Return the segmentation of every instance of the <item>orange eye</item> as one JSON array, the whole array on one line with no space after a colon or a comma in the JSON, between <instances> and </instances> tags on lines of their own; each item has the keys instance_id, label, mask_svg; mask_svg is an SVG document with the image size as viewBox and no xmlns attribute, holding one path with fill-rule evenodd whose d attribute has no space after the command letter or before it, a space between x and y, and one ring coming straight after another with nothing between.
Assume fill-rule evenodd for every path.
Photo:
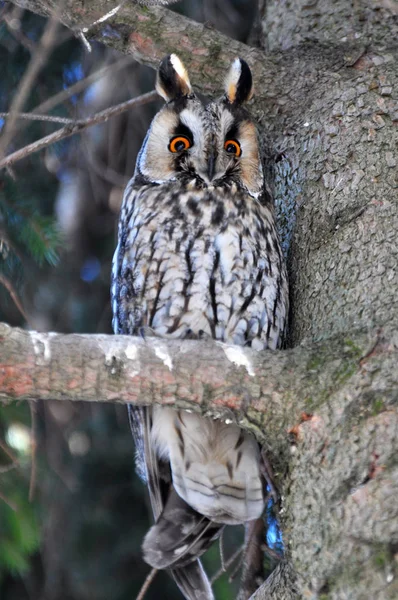
<instances>
[{"instance_id":1,"label":"orange eye","mask_svg":"<svg viewBox=\"0 0 398 600\"><path fill-rule=\"evenodd\" d=\"M180 152L189 149L192 145L192 141L191 143L190 139L185 136L180 135L172 138L169 144L169 150L174 153Z\"/></svg>"},{"instance_id":2,"label":"orange eye","mask_svg":"<svg viewBox=\"0 0 398 600\"><path fill-rule=\"evenodd\" d=\"M240 143L235 140L231 139L225 141L224 148L227 153L230 154L234 155L238 157L241 155L241 148Z\"/></svg>"}]
</instances>

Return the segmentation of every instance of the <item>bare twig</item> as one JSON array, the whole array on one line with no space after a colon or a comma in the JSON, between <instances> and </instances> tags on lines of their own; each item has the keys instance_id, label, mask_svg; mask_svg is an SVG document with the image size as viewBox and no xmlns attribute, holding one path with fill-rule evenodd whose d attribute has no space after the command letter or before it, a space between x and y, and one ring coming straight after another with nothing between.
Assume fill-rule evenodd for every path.
<instances>
[{"instance_id":1,"label":"bare twig","mask_svg":"<svg viewBox=\"0 0 398 600\"><path fill-rule=\"evenodd\" d=\"M227 567L225 562L224 543L223 545L224 534L224 530L221 530L221 534L219 538L219 550L221 566L222 571L226 572Z\"/></svg>"},{"instance_id":2,"label":"bare twig","mask_svg":"<svg viewBox=\"0 0 398 600\"><path fill-rule=\"evenodd\" d=\"M105 22L117 14L124 5L126 4L127 0L122 0L119 5L118 5L98 19L92 23L89 27L85 27L83 30L84 33L88 33L89 29L97 25Z\"/></svg>"},{"instance_id":3,"label":"bare twig","mask_svg":"<svg viewBox=\"0 0 398 600\"><path fill-rule=\"evenodd\" d=\"M0 274L0 283L6 288L10 295L14 303L21 314L27 322L29 321L28 317L20 300L17 293L12 284L3 274Z\"/></svg>"},{"instance_id":4,"label":"bare twig","mask_svg":"<svg viewBox=\"0 0 398 600\"><path fill-rule=\"evenodd\" d=\"M8 11L10 7L9 3L5 4L0 8L0 22L3 20Z\"/></svg>"},{"instance_id":5,"label":"bare twig","mask_svg":"<svg viewBox=\"0 0 398 600\"><path fill-rule=\"evenodd\" d=\"M31 418L31 469L29 489L29 501L31 502L34 496L36 481L37 466L36 462L37 440L37 408L36 403L32 400L30 400L29 403Z\"/></svg>"},{"instance_id":6,"label":"bare twig","mask_svg":"<svg viewBox=\"0 0 398 600\"><path fill-rule=\"evenodd\" d=\"M273 560L277 561L278 562L282 561L284 558L284 556L271 548L267 545L266 544L262 544L261 546L261 550L266 554Z\"/></svg>"},{"instance_id":7,"label":"bare twig","mask_svg":"<svg viewBox=\"0 0 398 600\"><path fill-rule=\"evenodd\" d=\"M261 472L267 483L270 491L271 496L275 504L278 504L279 497L276 484L275 479L271 465L267 457L265 448L262 448L261 453L261 457L260 466Z\"/></svg>"},{"instance_id":8,"label":"bare twig","mask_svg":"<svg viewBox=\"0 0 398 600\"><path fill-rule=\"evenodd\" d=\"M0 499L4 501L13 511L17 511L18 509L18 507L5 496L0 492Z\"/></svg>"},{"instance_id":9,"label":"bare twig","mask_svg":"<svg viewBox=\"0 0 398 600\"><path fill-rule=\"evenodd\" d=\"M72 124L76 122L71 119L62 117L60 117L49 115L44 115L33 113L12 113L16 120L17 119L51 122L65 124ZM11 113L7 112L0 112L0 118L6 118L11 116Z\"/></svg>"},{"instance_id":10,"label":"bare twig","mask_svg":"<svg viewBox=\"0 0 398 600\"><path fill-rule=\"evenodd\" d=\"M91 53L92 51L91 45L82 31L77 32L77 36L81 41L88 53Z\"/></svg>"},{"instance_id":11,"label":"bare twig","mask_svg":"<svg viewBox=\"0 0 398 600\"><path fill-rule=\"evenodd\" d=\"M18 87L13 101L10 108L10 116L6 123L3 133L0 139L0 156L4 155L13 136L18 113L20 113L29 95L37 76L44 64L54 44L59 24L55 15L48 21L40 42L35 51L20 83Z\"/></svg>"},{"instance_id":12,"label":"bare twig","mask_svg":"<svg viewBox=\"0 0 398 600\"><path fill-rule=\"evenodd\" d=\"M18 467L18 465L13 463L11 463L3 467L0 467L0 474L2 474L10 471Z\"/></svg>"},{"instance_id":13,"label":"bare twig","mask_svg":"<svg viewBox=\"0 0 398 600\"><path fill-rule=\"evenodd\" d=\"M21 20L24 10L18 7L13 7L13 10L9 14L5 14L3 18L8 30L15 39L32 54L36 48L36 44L29 39L21 30Z\"/></svg>"},{"instance_id":14,"label":"bare twig","mask_svg":"<svg viewBox=\"0 0 398 600\"><path fill-rule=\"evenodd\" d=\"M135 62L134 58L130 56L126 56L115 62L100 69L99 69L83 79L80 80L71 86L59 92L34 108L33 112L37 114L40 113L46 113L48 112L58 105L76 95L107 74L110 70L115 73L126 66Z\"/></svg>"},{"instance_id":15,"label":"bare twig","mask_svg":"<svg viewBox=\"0 0 398 600\"><path fill-rule=\"evenodd\" d=\"M218 571L212 576L211 581L212 584L220 577L223 575L228 568L232 566L232 565L239 556L243 553L244 549L244 545L242 545L226 560L228 561L222 561L222 564Z\"/></svg>"},{"instance_id":16,"label":"bare twig","mask_svg":"<svg viewBox=\"0 0 398 600\"><path fill-rule=\"evenodd\" d=\"M244 552L242 556L242 565L243 565L239 592L237 600L247 600L255 591L264 580L264 576L263 555L261 547L264 540L265 532L265 524L262 518L257 519L245 524L245 535Z\"/></svg>"},{"instance_id":17,"label":"bare twig","mask_svg":"<svg viewBox=\"0 0 398 600\"><path fill-rule=\"evenodd\" d=\"M66 126L51 134L40 139L5 157L0 163L0 168L6 167L26 157L27 156L63 139L79 133L89 127L106 121L112 117L121 113L131 108L143 105L156 99L157 95L156 91L152 91L135 98L131 99L125 102L106 109L90 117L84 119L80 119Z\"/></svg>"},{"instance_id":18,"label":"bare twig","mask_svg":"<svg viewBox=\"0 0 398 600\"><path fill-rule=\"evenodd\" d=\"M78 32L78 36L89 53L92 51L90 43L87 39L85 35L91 28L96 26L105 22L117 14L122 7L126 4L127 0L122 0L121 3L111 10L95 21L89 26L84 28Z\"/></svg>"},{"instance_id":19,"label":"bare twig","mask_svg":"<svg viewBox=\"0 0 398 600\"><path fill-rule=\"evenodd\" d=\"M239 571L243 564L244 558L244 553L245 545L243 545L242 551L238 561L234 569L230 575L228 581L230 583L235 579Z\"/></svg>"},{"instance_id":20,"label":"bare twig","mask_svg":"<svg viewBox=\"0 0 398 600\"><path fill-rule=\"evenodd\" d=\"M150 572L146 578L142 587L137 597L136 596L136 600L143 600L145 595L153 581L155 576L158 571L157 569L153 568Z\"/></svg>"},{"instance_id":21,"label":"bare twig","mask_svg":"<svg viewBox=\"0 0 398 600\"><path fill-rule=\"evenodd\" d=\"M123 188L127 185L129 178L128 176L124 176L117 172L108 165L98 156L95 157L91 149L88 145L84 135L82 135L82 150L89 166L97 176L111 184L111 185Z\"/></svg>"},{"instance_id":22,"label":"bare twig","mask_svg":"<svg viewBox=\"0 0 398 600\"><path fill-rule=\"evenodd\" d=\"M19 463L18 459L6 444L0 440L0 447L4 452L10 458L13 463L17 465Z\"/></svg>"},{"instance_id":23,"label":"bare twig","mask_svg":"<svg viewBox=\"0 0 398 600\"><path fill-rule=\"evenodd\" d=\"M14 181L16 181L16 176L11 166L7 166L6 168L8 176Z\"/></svg>"},{"instance_id":24,"label":"bare twig","mask_svg":"<svg viewBox=\"0 0 398 600\"><path fill-rule=\"evenodd\" d=\"M9 11L10 6L7 2L0 12L0 20L4 21L11 35L32 54L33 54L37 47L35 43L31 41L29 37L23 33L21 26L23 13L26 12L21 8L15 6L12 11ZM73 31L67 30L57 35L53 45L54 48L61 45L66 41L73 37Z\"/></svg>"}]
</instances>

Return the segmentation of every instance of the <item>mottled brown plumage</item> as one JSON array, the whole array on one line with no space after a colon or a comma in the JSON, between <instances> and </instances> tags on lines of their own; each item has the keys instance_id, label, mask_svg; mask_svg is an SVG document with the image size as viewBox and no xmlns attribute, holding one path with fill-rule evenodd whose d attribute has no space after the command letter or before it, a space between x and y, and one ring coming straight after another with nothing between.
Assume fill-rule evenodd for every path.
<instances>
[{"instance_id":1,"label":"mottled brown plumage","mask_svg":"<svg viewBox=\"0 0 398 600\"><path fill-rule=\"evenodd\" d=\"M193 94L186 70L175 54L163 59L159 69L157 88L167 103L153 120L137 160L135 175L127 187L120 216L118 245L114 259L112 293L115 333L152 335L169 338L210 338L259 350L280 347L287 317L288 299L286 272L275 226L271 200L265 189L256 129L243 105L252 95L251 69L240 59L235 60L225 82L225 96L205 107ZM264 487L259 466L260 458L258 445L254 438L234 425L163 407L131 409L132 428L136 441L139 472L148 484L156 523L145 538L143 548L145 561L158 568L169 568L187 599L211 599L213 594L198 558L219 534L224 524L244 523L258 518L264 509Z\"/></svg>"}]
</instances>

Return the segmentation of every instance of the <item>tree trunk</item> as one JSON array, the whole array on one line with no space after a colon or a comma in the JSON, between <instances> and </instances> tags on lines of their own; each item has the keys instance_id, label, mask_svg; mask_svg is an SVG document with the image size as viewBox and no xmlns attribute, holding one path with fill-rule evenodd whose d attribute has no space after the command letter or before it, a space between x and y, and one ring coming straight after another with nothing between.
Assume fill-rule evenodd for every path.
<instances>
[{"instance_id":1,"label":"tree trunk","mask_svg":"<svg viewBox=\"0 0 398 600\"><path fill-rule=\"evenodd\" d=\"M153 66L165 53L177 50L188 65L197 89L212 93L230 58L240 53L251 65L257 86L253 108L264 131L264 143L270 150L270 165L284 247L289 257L292 304L290 344L295 348L272 356L262 375L263 384L252 388L248 398L242 390L251 377L245 362L235 371L234 388L241 400L232 405L223 382L221 398L212 387L206 397L213 405L227 405L239 415L239 423L256 431L265 443L277 473L282 499L281 517L287 559L253 597L279 599L298 598L395 600L398 596L398 432L396 352L398 344L397 195L398 55L398 8L393 0L382 1L268 0L262 3L262 50L254 50L163 9L145 9L129 3L108 21L117 34L104 36L99 24L86 33ZM68 26L83 27L117 4L111 0L82 3L71 0L63 7L62 20ZM42 0L15 0L16 4L46 13L49 3ZM282 402L271 405L268 384ZM201 410L214 412L207 401ZM261 359L249 357L259 367ZM231 376L225 368L222 376Z\"/></svg>"},{"instance_id":2,"label":"tree trunk","mask_svg":"<svg viewBox=\"0 0 398 600\"><path fill-rule=\"evenodd\" d=\"M346 67L320 74L317 82L311 82L311 94L300 104L301 114L298 119L287 113L271 124L272 146L279 151L281 159L276 165L275 191L278 203L296 213L289 258L293 310L290 332L292 345L335 336L348 340L356 329L370 330L388 324L396 332L398 299L398 283L396 235L398 220L396 197L398 184L397 165L398 81L397 61L398 7L396 2L296 0L284 2L267 0L262 12L263 46L273 51L285 50L292 60L305 47L308 51L308 59L317 63L328 52L345 53ZM283 523L285 544L296 573L299 597L336 599L392 599L398 597L398 504L395 499L398 490L396 390L391 397L387 390L378 397L363 390L356 398L346 396L341 406L319 396L313 399L318 408L313 412L319 420L304 424L283 485ZM258 598L284 598L280 591L268 596L269 581ZM368 373L369 382L377 375L373 371Z\"/></svg>"}]
</instances>

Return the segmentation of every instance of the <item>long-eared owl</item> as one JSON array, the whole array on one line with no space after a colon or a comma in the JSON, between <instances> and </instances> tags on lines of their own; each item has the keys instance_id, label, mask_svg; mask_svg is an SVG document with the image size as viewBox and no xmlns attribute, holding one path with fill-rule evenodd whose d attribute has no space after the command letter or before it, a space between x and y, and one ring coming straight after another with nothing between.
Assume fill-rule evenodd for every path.
<instances>
[{"instance_id":1,"label":"long-eared owl","mask_svg":"<svg viewBox=\"0 0 398 600\"><path fill-rule=\"evenodd\" d=\"M275 225L271 199L265 188L256 127L243 105L252 96L252 76L247 63L240 58L234 61L226 78L224 96L204 106L194 94L185 67L175 54L165 57L159 67L156 88L166 103L153 120L137 159L135 174L126 189L120 216L118 242L113 265L112 299L115 333L193 339L210 338L259 350L281 346L288 308L288 293L286 273ZM130 408L130 416L136 443L138 471L148 484L155 521L143 543L144 559L155 568L169 568L186 599L208 600L213 598L212 590L198 558L219 534L225 524L245 523L261 516L265 501L264 484L260 471L260 455L257 440L236 425L165 407Z\"/></svg>"}]
</instances>

